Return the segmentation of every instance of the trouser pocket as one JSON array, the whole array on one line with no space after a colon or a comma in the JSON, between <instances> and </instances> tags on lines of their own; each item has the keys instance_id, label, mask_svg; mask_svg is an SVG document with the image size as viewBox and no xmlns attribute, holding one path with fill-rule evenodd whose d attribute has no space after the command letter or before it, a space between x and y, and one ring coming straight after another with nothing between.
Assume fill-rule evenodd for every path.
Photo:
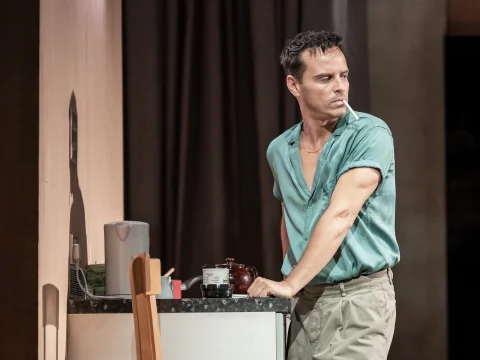
<instances>
[{"instance_id":1,"label":"trouser pocket","mask_svg":"<svg viewBox=\"0 0 480 360\"><path fill-rule=\"evenodd\" d=\"M395 311L396 305L395 293L394 289L393 284L388 283L384 283L371 287L371 293L375 300L376 305L379 313L385 323L385 328L387 328Z\"/></svg>"}]
</instances>

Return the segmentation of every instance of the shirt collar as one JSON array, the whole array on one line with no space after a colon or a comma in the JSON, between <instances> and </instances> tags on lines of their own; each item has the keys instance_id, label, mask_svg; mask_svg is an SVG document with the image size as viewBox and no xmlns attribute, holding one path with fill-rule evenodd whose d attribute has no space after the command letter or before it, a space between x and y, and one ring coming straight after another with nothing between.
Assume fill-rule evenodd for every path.
<instances>
[{"instance_id":1,"label":"shirt collar","mask_svg":"<svg viewBox=\"0 0 480 360\"><path fill-rule=\"evenodd\" d=\"M334 131L332 135L336 137L341 135L349 124L356 120L354 117L348 110L345 115L340 118ZM289 145L293 145L298 142L301 132L303 124L303 119L297 126L293 127L292 130L288 136L287 141Z\"/></svg>"}]
</instances>

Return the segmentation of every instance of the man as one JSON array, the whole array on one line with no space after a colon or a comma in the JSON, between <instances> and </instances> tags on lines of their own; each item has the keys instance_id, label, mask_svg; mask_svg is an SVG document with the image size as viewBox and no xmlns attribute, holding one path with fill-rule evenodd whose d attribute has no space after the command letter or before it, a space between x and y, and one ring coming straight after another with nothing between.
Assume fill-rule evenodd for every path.
<instances>
[{"instance_id":1,"label":"man","mask_svg":"<svg viewBox=\"0 0 480 360\"><path fill-rule=\"evenodd\" d=\"M341 48L342 39L338 34L323 31L301 33L287 43L281 54L281 63L285 70L287 87L299 104L303 120L272 141L267 150L267 158L274 177L274 195L282 204L281 235L284 259L282 270L285 277L281 283L258 277L248 290L250 297L274 296L293 299L288 344L288 359L344 359L367 360L386 359L393 336L396 315L392 268L399 260L399 250L395 235L395 170L393 138L389 127L381 120L369 114L351 111L347 106L349 86L347 62Z\"/></svg>"}]
</instances>

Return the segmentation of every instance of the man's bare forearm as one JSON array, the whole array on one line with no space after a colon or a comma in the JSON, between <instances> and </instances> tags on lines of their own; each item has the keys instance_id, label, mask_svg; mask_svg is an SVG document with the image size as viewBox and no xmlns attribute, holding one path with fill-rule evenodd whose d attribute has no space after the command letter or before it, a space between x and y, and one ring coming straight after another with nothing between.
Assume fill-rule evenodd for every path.
<instances>
[{"instance_id":1,"label":"man's bare forearm","mask_svg":"<svg viewBox=\"0 0 480 360\"><path fill-rule=\"evenodd\" d=\"M376 169L364 167L353 169L348 171L340 177L331 198L329 207L321 217L318 222L302 257L285 281L289 284L294 294L296 293L312 280L327 264L334 255L350 229L365 201L369 198L380 182L381 178L380 172Z\"/></svg>"},{"instance_id":2,"label":"man's bare forearm","mask_svg":"<svg viewBox=\"0 0 480 360\"><path fill-rule=\"evenodd\" d=\"M351 226L354 218L344 211L332 209L328 209L320 219L311 237L304 253L301 259L286 279L295 293L296 293L311 281L327 264L336 252Z\"/></svg>"}]
</instances>

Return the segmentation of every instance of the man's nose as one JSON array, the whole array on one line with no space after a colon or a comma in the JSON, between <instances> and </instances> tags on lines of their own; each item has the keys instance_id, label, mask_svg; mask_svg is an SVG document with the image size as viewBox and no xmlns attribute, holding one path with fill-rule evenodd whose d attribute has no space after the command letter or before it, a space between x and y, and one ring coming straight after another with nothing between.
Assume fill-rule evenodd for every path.
<instances>
[{"instance_id":1,"label":"man's nose","mask_svg":"<svg viewBox=\"0 0 480 360\"><path fill-rule=\"evenodd\" d=\"M334 87L334 92L336 93L340 93L344 94L346 89L346 85L344 80L339 76L335 78Z\"/></svg>"}]
</instances>

